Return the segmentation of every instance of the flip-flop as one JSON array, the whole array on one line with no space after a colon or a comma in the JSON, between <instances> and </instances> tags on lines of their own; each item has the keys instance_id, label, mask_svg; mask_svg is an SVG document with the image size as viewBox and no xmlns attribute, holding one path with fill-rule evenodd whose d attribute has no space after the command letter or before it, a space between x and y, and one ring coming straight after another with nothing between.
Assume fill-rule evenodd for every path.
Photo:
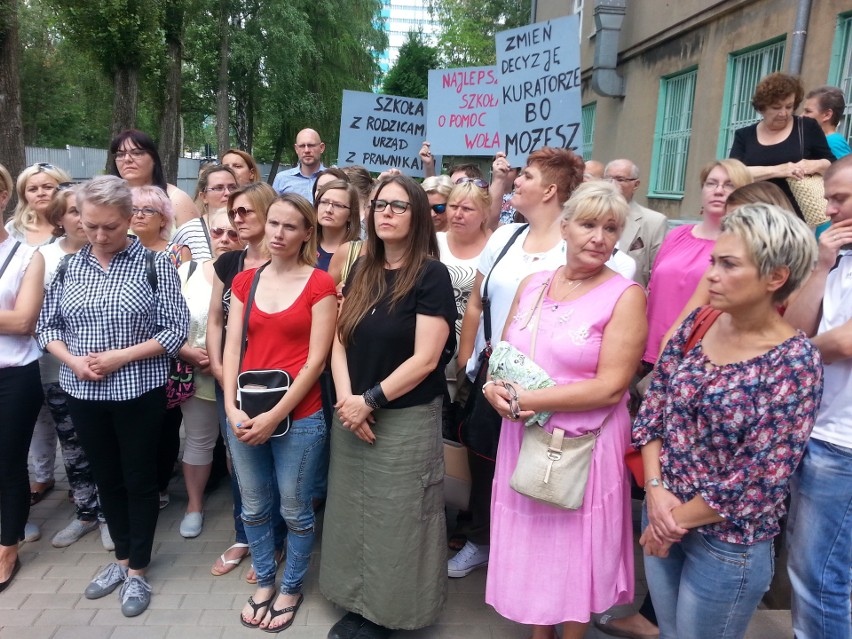
<instances>
[{"instance_id":1,"label":"flip-flop","mask_svg":"<svg viewBox=\"0 0 852 639\"><path fill-rule=\"evenodd\" d=\"M293 616L288 621L281 625L274 628L266 627L261 629L269 633L278 633L290 627L295 620L296 614L304 599L303 593L299 593L299 597L294 605L286 607L280 610L275 609L274 604L268 609L267 613L269 616L269 625L278 616L292 612Z\"/></svg>"},{"instance_id":2,"label":"flip-flop","mask_svg":"<svg viewBox=\"0 0 852 639\"><path fill-rule=\"evenodd\" d=\"M253 597L249 597L247 604L253 609L252 619L256 618L257 613L260 609L265 607L268 609L277 595L277 593L273 592L269 599L260 603L254 603ZM258 628L263 619L261 619L257 624L253 624L244 620L241 611L240 616L240 621L245 627L252 628Z\"/></svg>"},{"instance_id":3,"label":"flip-flop","mask_svg":"<svg viewBox=\"0 0 852 639\"><path fill-rule=\"evenodd\" d=\"M211 573L215 576L221 576L230 572L236 568L249 553L238 558L234 559L226 559L227 552L234 548L244 548L248 549L250 545L243 543L236 543L231 546L221 555L219 559L224 567L222 570L217 569L216 564L211 568Z\"/></svg>"}]
</instances>

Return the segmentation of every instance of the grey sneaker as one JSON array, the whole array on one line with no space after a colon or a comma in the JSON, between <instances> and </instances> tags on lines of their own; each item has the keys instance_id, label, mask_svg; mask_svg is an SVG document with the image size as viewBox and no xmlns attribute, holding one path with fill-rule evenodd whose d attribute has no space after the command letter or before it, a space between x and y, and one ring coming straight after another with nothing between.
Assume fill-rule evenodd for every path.
<instances>
[{"instance_id":1,"label":"grey sneaker","mask_svg":"<svg viewBox=\"0 0 852 639\"><path fill-rule=\"evenodd\" d=\"M38 541L41 537L41 532L38 526L33 523L28 521L25 525L23 542L33 542Z\"/></svg>"},{"instance_id":2,"label":"grey sneaker","mask_svg":"<svg viewBox=\"0 0 852 639\"><path fill-rule=\"evenodd\" d=\"M127 568L114 562L107 565L101 572L87 587L84 592L85 597L89 599L97 599L106 596L115 590L117 586L125 581L127 577Z\"/></svg>"},{"instance_id":3,"label":"grey sneaker","mask_svg":"<svg viewBox=\"0 0 852 639\"><path fill-rule=\"evenodd\" d=\"M143 576L135 575L127 577L120 591L121 609L124 616L129 617L137 616L146 610L150 602L152 589Z\"/></svg>"},{"instance_id":4,"label":"grey sneaker","mask_svg":"<svg viewBox=\"0 0 852 639\"><path fill-rule=\"evenodd\" d=\"M100 532L101 542L105 550L110 551L115 551L115 545L111 537L107 524L103 522L99 524Z\"/></svg>"},{"instance_id":5,"label":"grey sneaker","mask_svg":"<svg viewBox=\"0 0 852 639\"><path fill-rule=\"evenodd\" d=\"M52 546L59 548L67 547L74 543L87 534L94 531L98 525L97 520L89 521L83 521L75 518L68 526L56 533L51 542Z\"/></svg>"}]
</instances>

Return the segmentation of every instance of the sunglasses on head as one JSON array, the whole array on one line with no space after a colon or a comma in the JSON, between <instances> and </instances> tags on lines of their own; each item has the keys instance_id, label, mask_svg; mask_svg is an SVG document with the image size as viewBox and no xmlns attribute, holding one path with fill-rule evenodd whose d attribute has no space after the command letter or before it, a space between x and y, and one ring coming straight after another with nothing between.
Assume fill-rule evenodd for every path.
<instances>
[{"instance_id":1,"label":"sunglasses on head","mask_svg":"<svg viewBox=\"0 0 852 639\"><path fill-rule=\"evenodd\" d=\"M209 231L212 238L217 239L221 238L225 233L229 239L233 241L237 241L239 239L239 235L237 231L233 229L228 228L210 227Z\"/></svg>"},{"instance_id":2,"label":"sunglasses on head","mask_svg":"<svg viewBox=\"0 0 852 639\"><path fill-rule=\"evenodd\" d=\"M482 189L489 189L489 184L485 180L478 178L462 177L456 180L455 184L458 185L469 183L472 183L476 186Z\"/></svg>"},{"instance_id":3,"label":"sunglasses on head","mask_svg":"<svg viewBox=\"0 0 852 639\"><path fill-rule=\"evenodd\" d=\"M71 181L69 182L62 182L57 185L56 190L60 192L70 189L82 183L76 182Z\"/></svg>"},{"instance_id":4,"label":"sunglasses on head","mask_svg":"<svg viewBox=\"0 0 852 639\"><path fill-rule=\"evenodd\" d=\"M435 204L431 205L431 209L437 214L444 214L446 210L447 204L445 203L441 203L443 204Z\"/></svg>"},{"instance_id":5,"label":"sunglasses on head","mask_svg":"<svg viewBox=\"0 0 852 639\"><path fill-rule=\"evenodd\" d=\"M38 168L38 172L49 170L55 170L55 166L49 163L40 162L32 165L34 167Z\"/></svg>"}]
</instances>

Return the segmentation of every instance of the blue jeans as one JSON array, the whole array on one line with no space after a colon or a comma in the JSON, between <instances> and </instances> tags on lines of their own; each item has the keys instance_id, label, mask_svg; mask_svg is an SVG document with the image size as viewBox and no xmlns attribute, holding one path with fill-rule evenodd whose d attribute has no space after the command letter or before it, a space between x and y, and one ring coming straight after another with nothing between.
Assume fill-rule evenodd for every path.
<instances>
[{"instance_id":1,"label":"blue jeans","mask_svg":"<svg viewBox=\"0 0 852 639\"><path fill-rule=\"evenodd\" d=\"M327 429L321 410L310 416L294 421L288 433L282 437L272 438L260 446L250 446L239 441L229 427L228 442L242 499L242 519L250 546L259 587L272 587L275 583L274 547L272 519L275 492L280 496L280 513L287 525L287 554L281 592L287 594L299 594L309 563L315 534L312 498L320 456L327 437Z\"/></svg>"},{"instance_id":2,"label":"blue jeans","mask_svg":"<svg viewBox=\"0 0 852 639\"><path fill-rule=\"evenodd\" d=\"M645 574L657 616L661 639L732 639L744 637L750 620L764 594L768 590L774 570L774 547L771 539L748 545L725 542L692 529L680 542L672 546L667 558L644 556ZM643 510L643 531L647 524L647 513Z\"/></svg>"},{"instance_id":3,"label":"blue jeans","mask_svg":"<svg viewBox=\"0 0 852 639\"><path fill-rule=\"evenodd\" d=\"M793 625L797 639L850 639L852 632L850 625L850 569L852 565L852 450L817 439L810 439L801 463L791 480L791 505L787 528L789 551L788 570L793 589L792 605Z\"/></svg>"},{"instance_id":4,"label":"blue jeans","mask_svg":"<svg viewBox=\"0 0 852 639\"><path fill-rule=\"evenodd\" d=\"M239 487L235 473L231 473L230 480L233 502L233 513L235 533L235 542L240 543L249 543L247 538L241 516L241 499ZM217 411L221 433L229 453L233 459L230 449L228 435L230 429L224 407L224 397L223 392L219 384L215 381L215 392ZM275 512L273 516L274 524L274 541L276 550L283 549L286 539L286 525L278 512L280 508L276 491L274 508Z\"/></svg>"}]
</instances>

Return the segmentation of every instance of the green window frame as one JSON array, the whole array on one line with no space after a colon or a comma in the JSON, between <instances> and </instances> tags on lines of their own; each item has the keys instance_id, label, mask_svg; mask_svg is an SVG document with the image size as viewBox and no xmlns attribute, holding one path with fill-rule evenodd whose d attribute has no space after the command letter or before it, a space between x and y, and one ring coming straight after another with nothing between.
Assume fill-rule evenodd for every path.
<instances>
[{"instance_id":1,"label":"green window frame","mask_svg":"<svg viewBox=\"0 0 852 639\"><path fill-rule=\"evenodd\" d=\"M772 40L729 54L728 59L722 116L716 156L723 158L728 157L736 130L754 123L760 120L760 114L751 106L751 99L759 80L770 73L782 70L785 51L786 34Z\"/></svg>"},{"instance_id":2,"label":"green window frame","mask_svg":"<svg viewBox=\"0 0 852 639\"><path fill-rule=\"evenodd\" d=\"M582 156L585 161L591 160L592 156L596 115L596 102L591 103L583 106L581 112L582 140Z\"/></svg>"},{"instance_id":3,"label":"green window frame","mask_svg":"<svg viewBox=\"0 0 852 639\"><path fill-rule=\"evenodd\" d=\"M839 87L843 92L847 106L845 116L839 124L838 130L848 141L852 136L852 99L852 12L847 12L838 15L829 73L829 84Z\"/></svg>"},{"instance_id":4,"label":"green window frame","mask_svg":"<svg viewBox=\"0 0 852 639\"><path fill-rule=\"evenodd\" d=\"M686 170L691 135L697 73L697 67L691 67L674 75L661 77L650 174L649 197L680 199L684 194Z\"/></svg>"}]
</instances>

